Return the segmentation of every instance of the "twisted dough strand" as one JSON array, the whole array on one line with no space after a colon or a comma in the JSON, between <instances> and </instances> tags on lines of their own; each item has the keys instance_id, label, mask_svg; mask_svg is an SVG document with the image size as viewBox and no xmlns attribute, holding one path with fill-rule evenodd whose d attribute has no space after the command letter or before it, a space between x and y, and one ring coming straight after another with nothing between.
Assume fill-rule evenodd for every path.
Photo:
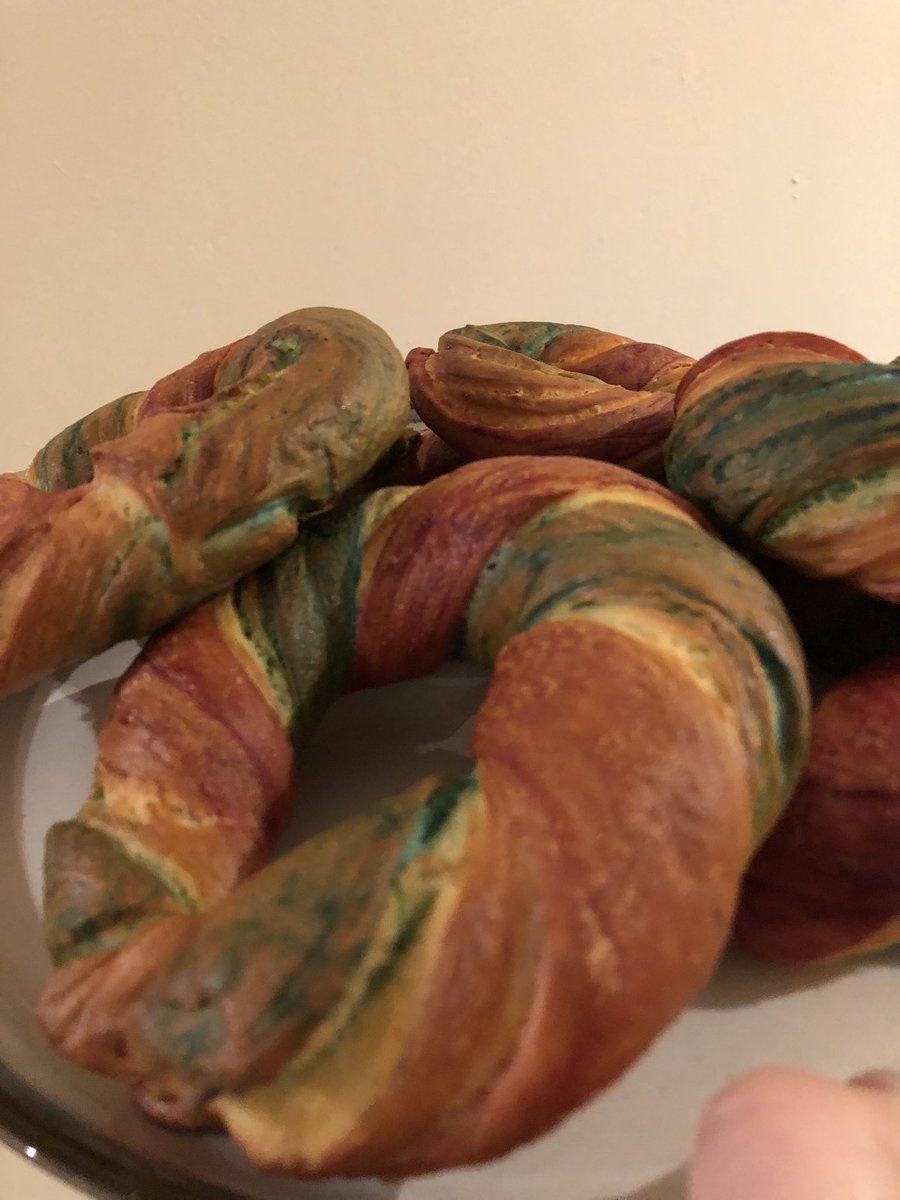
<instances>
[{"instance_id":1,"label":"twisted dough strand","mask_svg":"<svg viewBox=\"0 0 900 1200\"><path fill-rule=\"evenodd\" d=\"M668 448L667 473L672 486L753 547L790 563L808 575L842 580L891 603L900 602L900 369L868 362L846 346L814 335L788 332L754 335L724 345L702 359L683 377L676 396L676 423ZM888 946L900 939L900 809L894 780L899 763L891 731L900 701L897 659L888 658L845 679L824 696L814 716L811 757L789 811L749 867L736 927L740 941L757 956L786 963L827 959ZM804 609L828 629L829 608L844 602L810 580L806 595L785 577Z\"/></svg>"},{"instance_id":2,"label":"twisted dough strand","mask_svg":"<svg viewBox=\"0 0 900 1200\"><path fill-rule=\"evenodd\" d=\"M841 344L806 333L760 334L729 343L701 359L681 382L676 399L677 418L667 452L667 479L675 491L691 499L718 522L736 531L743 539L813 575L841 578L872 594L893 601L900 599L900 369L873 363Z\"/></svg>"},{"instance_id":3,"label":"twisted dough strand","mask_svg":"<svg viewBox=\"0 0 900 1200\"><path fill-rule=\"evenodd\" d=\"M668 348L585 327L537 322L525 322L463 327L441 336L437 351L417 348L407 356L413 404L422 419L446 442L467 458L514 454L574 454L605 459L650 474L661 470L663 446L672 424L675 386L694 361Z\"/></svg>"},{"instance_id":4,"label":"twisted dough strand","mask_svg":"<svg viewBox=\"0 0 900 1200\"><path fill-rule=\"evenodd\" d=\"M18 476L44 491L61 491L91 481L94 469L91 453L95 447L131 434L145 418L165 412L187 413L201 411L209 402L217 387L217 377L229 355L249 339L240 339L222 347L203 353L195 360L159 380L148 390L127 394L81 418L51 439L36 455L29 467Z\"/></svg>"},{"instance_id":5,"label":"twisted dough strand","mask_svg":"<svg viewBox=\"0 0 900 1200\"><path fill-rule=\"evenodd\" d=\"M141 636L275 555L295 538L297 513L323 505L356 481L400 435L407 419L408 387L400 355L381 330L363 317L337 309L306 309L271 323L249 338L206 355L151 389L105 407L55 438L25 473L0 477L0 695L21 688L55 667L82 659L124 637Z\"/></svg>"},{"instance_id":6,"label":"twisted dough strand","mask_svg":"<svg viewBox=\"0 0 900 1200\"><path fill-rule=\"evenodd\" d=\"M43 1027L61 1050L91 1067L131 1078L148 1113L181 1124L222 1120L256 1162L312 1174L409 1173L490 1157L546 1129L624 1070L707 979L727 934L741 872L753 842L769 829L795 780L804 755L807 699L801 654L776 598L753 569L701 529L686 507L649 481L603 463L521 458L472 464L420 489L389 489L308 524L290 551L151 642L124 680L101 736L95 792L77 819L50 831L46 924L58 968L40 1004ZM324 833L251 875L289 788L289 739L300 745L325 706L348 686L373 685L430 671L454 644L495 669L492 687L476 722L470 775L429 779Z\"/></svg>"}]
</instances>

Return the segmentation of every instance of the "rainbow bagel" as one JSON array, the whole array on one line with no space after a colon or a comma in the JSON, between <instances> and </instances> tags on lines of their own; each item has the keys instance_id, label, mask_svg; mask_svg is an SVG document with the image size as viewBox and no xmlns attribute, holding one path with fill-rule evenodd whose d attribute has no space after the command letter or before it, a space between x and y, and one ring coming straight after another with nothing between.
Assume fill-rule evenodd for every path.
<instances>
[{"instance_id":1,"label":"rainbow bagel","mask_svg":"<svg viewBox=\"0 0 900 1200\"><path fill-rule=\"evenodd\" d=\"M758 958L785 963L823 961L880 950L900 942L900 739L900 657L890 655L835 684L819 702L813 716L809 761L787 811L752 861L744 884L735 926L737 941Z\"/></svg>"},{"instance_id":2,"label":"rainbow bagel","mask_svg":"<svg viewBox=\"0 0 900 1200\"><path fill-rule=\"evenodd\" d=\"M859 353L829 339L803 333L766 333L728 343L698 361L681 381L676 396L676 421L667 450L666 476L671 489L693 501L717 523L735 532L742 541L815 576L841 578L876 596L900 601L900 368L867 362Z\"/></svg>"},{"instance_id":3,"label":"rainbow bagel","mask_svg":"<svg viewBox=\"0 0 900 1200\"><path fill-rule=\"evenodd\" d=\"M417 348L407 356L413 406L428 426L465 458L517 454L570 454L612 461L647 474L661 472L663 446L672 426L674 390L693 360L669 348L582 326L537 322L519 322L464 327L442 335L437 350Z\"/></svg>"},{"instance_id":4,"label":"rainbow bagel","mask_svg":"<svg viewBox=\"0 0 900 1200\"><path fill-rule=\"evenodd\" d=\"M297 514L323 505L357 481L403 432L408 412L408 386L402 358L382 330L358 314L336 309L302 309L267 325L249 338L206 354L144 392L127 396L93 413L54 438L24 473L0 476L0 696L22 688L56 667L83 659L121 639L144 635L275 555L296 537Z\"/></svg>"},{"instance_id":5,"label":"rainbow bagel","mask_svg":"<svg viewBox=\"0 0 900 1200\"><path fill-rule=\"evenodd\" d=\"M469 464L421 488L386 489L308 523L287 553L152 639L121 684L100 737L94 792L75 820L53 827L48 838L45 921L56 969L40 1002L40 1021L55 1046L84 1065L131 1081L146 1112L185 1127L222 1122L258 1165L306 1174L408 1174L490 1158L547 1129L618 1076L704 985L728 935L742 871L794 787L806 750L808 699L802 654L778 599L752 567L704 530L687 506L654 483L615 466L583 460L520 457ZM476 719L470 775L425 780L263 866L290 797L293 755L329 703L345 690L419 676L436 669L454 649L494 668L490 692Z\"/></svg>"},{"instance_id":6,"label":"rainbow bagel","mask_svg":"<svg viewBox=\"0 0 900 1200\"><path fill-rule=\"evenodd\" d=\"M799 627L815 641L842 639L870 648L880 638L896 642L897 623L887 612L864 611L861 619L874 622L871 630L841 630L855 615L846 597L820 581L837 579L893 604L900 602L900 368L872 363L844 345L815 335L789 332L755 335L730 342L699 360L681 381L676 397L676 422L667 453L667 477L675 492L689 498L749 549L776 557L821 582L782 577L797 604ZM736 921L736 938L755 956L778 962L813 962L878 950L900 941L900 757L893 732L900 712L900 658L888 657L848 676L824 694L813 715L810 759L786 815L750 865ZM827 645L829 656L839 658L840 647Z\"/></svg>"}]
</instances>

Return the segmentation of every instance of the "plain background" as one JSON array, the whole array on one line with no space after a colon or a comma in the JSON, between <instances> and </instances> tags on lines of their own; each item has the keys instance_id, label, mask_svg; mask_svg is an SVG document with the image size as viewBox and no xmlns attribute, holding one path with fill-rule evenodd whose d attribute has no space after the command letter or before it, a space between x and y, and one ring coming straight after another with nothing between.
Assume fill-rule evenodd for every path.
<instances>
[{"instance_id":1,"label":"plain background","mask_svg":"<svg viewBox=\"0 0 900 1200\"><path fill-rule=\"evenodd\" d=\"M464 322L543 318L589 324L700 354L728 338L769 328L801 328L840 338L876 359L900 354L900 4L891 0L274 0L0 0L0 431L0 470L23 467L41 441L81 414L294 307L328 304L357 308L384 326L404 352ZM4 1194L43 1198L70 1194L3 1152Z\"/></svg>"}]
</instances>

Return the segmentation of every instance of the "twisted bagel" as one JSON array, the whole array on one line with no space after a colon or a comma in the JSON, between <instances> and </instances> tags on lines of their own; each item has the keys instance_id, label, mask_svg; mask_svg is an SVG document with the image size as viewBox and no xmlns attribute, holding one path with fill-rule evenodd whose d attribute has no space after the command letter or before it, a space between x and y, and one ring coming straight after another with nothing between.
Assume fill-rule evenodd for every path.
<instances>
[{"instance_id":1,"label":"twisted bagel","mask_svg":"<svg viewBox=\"0 0 900 1200\"><path fill-rule=\"evenodd\" d=\"M171 1123L223 1122L257 1164L311 1174L406 1174L488 1158L542 1132L619 1075L705 983L728 933L742 867L790 794L804 757L808 704L802 655L778 600L757 572L701 528L689 509L659 486L614 466L584 460L518 458L472 463L419 489L388 489L307 523L290 551L153 639L123 680L101 734L94 792L76 819L51 829L47 848L46 929L56 968L39 1005L42 1026L61 1051L90 1067L130 1079L146 1112ZM475 723L471 774L429 779L312 839L261 869L290 793L293 755L327 705L344 690L415 677L435 669L454 648L494 668L491 689Z\"/></svg>"},{"instance_id":2,"label":"twisted bagel","mask_svg":"<svg viewBox=\"0 0 900 1200\"><path fill-rule=\"evenodd\" d=\"M893 604L900 602L900 369L868 362L843 344L805 333L768 333L733 341L705 356L683 377L676 398L676 424L668 447L667 474L671 486L739 536L746 546L774 555L811 576L843 581ZM736 923L737 940L758 957L784 962L803 962L865 952L900 942L900 800L896 780L900 764L894 732L900 711L900 659L888 658L851 675L826 694L814 714L810 761L785 817L750 865ZM800 627L821 627L818 636L870 647L873 637L896 641L897 623L878 611L864 611L863 620L878 621L872 632L840 629L854 614L844 594L811 582L805 590L785 575L790 591L799 597ZM828 646L829 656L840 660L840 647Z\"/></svg>"},{"instance_id":3,"label":"twisted bagel","mask_svg":"<svg viewBox=\"0 0 900 1200\"><path fill-rule=\"evenodd\" d=\"M900 942L900 740L900 657L888 657L835 684L819 703L813 717L809 759L798 788L779 824L755 857L745 879L735 929L738 941L755 956L777 962L808 962L873 951Z\"/></svg>"},{"instance_id":4,"label":"twisted bagel","mask_svg":"<svg viewBox=\"0 0 900 1200\"><path fill-rule=\"evenodd\" d=\"M127 396L95 412L54 438L24 473L0 476L0 696L22 688L53 668L85 658L120 639L142 635L271 558L295 538L297 513L320 506L354 483L403 432L408 408L408 386L401 356L383 332L365 318L341 309L304 309L266 325L254 335L205 355L144 392Z\"/></svg>"},{"instance_id":5,"label":"twisted bagel","mask_svg":"<svg viewBox=\"0 0 900 1200\"><path fill-rule=\"evenodd\" d=\"M748 542L812 575L844 579L867 592L892 601L900 600L900 369L868 362L859 353L828 339L801 333L759 334L726 344L697 362L681 381L676 398L676 421L667 451L668 485Z\"/></svg>"},{"instance_id":6,"label":"twisted bagel","mask_svg":"<svg viewBox=\"0 0 900 1200\"><path fill-rule=\"evenodd\" d=\"M649 474L661 470L662 450L673 421L673 395L678 381L694 361L668 348L585 327L538 322L467 326L442 335L437 351L418 347L407 356L413 406L429 427L467 459L512 454L574 454L605 459Z\"/></svg>"},{"instance_id":7,"label":"twisted bagel","mask_svg":"<svg viewBox=\"0 0 900 1200\"><path fill-rule=\"evenodd\" d=\"M461 465L462 460L456 452L420 421L414 413L410 412L407 426L403 434L360 481L337 499L336 504L344 503L382 487L422 485Z\"/></svg>"}]
</instances>

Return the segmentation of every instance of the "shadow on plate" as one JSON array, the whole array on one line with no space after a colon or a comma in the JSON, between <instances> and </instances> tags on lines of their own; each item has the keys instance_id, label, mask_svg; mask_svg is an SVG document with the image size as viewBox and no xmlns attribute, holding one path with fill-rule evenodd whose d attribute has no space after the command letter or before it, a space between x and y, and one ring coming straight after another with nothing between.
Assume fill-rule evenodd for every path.
<instances>
[{"instance_id":1,"label":"shadow on plate","mask_svg":"<svg viewBox=\"0 0 900 1200\"><path fill-rule=\"evenodd\" d=\"M736 1008L799 992L811 991L827 985L852 970L856 966L854 962L824 964L805 966L780 966L756 960L732 944L727 950L712 980L694 1003L694 1007L708 1010Z\"/></svg>"},{"instance_id":2,"label":"shadow on plate","mask_svg":"<svg viewBox=\"0 0 900 1200\"><path fill-rule=\"evenodd\" d=\"M298 760L297 801L291 823L277 849L288 849L325 828L354 815L387 795L397 794L431 774L463 776L472 768L468 745L474 716L487 690L488 673L464 664L452 663L433 676L345 695L327 712Z\"/></svg>"},{"instance_id":3,"label":"shadow on plate","mask_svg":"<svg viewBox=\"0 0 900 1200\"><path fill-rule=\"evenodd\" d=\"M617 1196L613 1200L682 1200L686 1197L687 1177L685 1168L680 1168L647 1184L641 1186L638 1190Z\"/></svg>"},{"instance_id":4,"label":"shadow on plate","mask_svg":"<svg viewBox=\"0 0 900 1200\"><path fill-rule=\"evenodd\" d=\"M95 734L99 732L109 710L117 680L113 679L87 686L67 697L68 702L73 703L79 707L81 720L92 727Z\"/></svg>"}]
</instances>

